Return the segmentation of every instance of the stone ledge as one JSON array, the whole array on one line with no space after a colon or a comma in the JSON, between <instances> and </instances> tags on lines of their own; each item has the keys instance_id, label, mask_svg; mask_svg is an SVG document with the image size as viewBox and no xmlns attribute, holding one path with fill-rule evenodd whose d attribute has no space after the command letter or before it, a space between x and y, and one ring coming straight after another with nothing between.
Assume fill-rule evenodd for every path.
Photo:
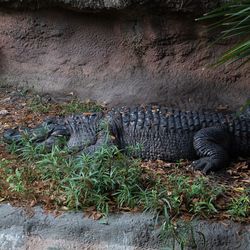
<instances>
[{"instance_id":1,"label":"stone ledge","mask_svg":"<svg viewBox=\"0 0 250 250\"><path fill-rule=\"evenodd\" d=\"M144 213L133 214L129 213L115 214L109 216L107 223L103 223L84 217L82 212L68 212L56 217L50 214L45 213L40 207L33 208L32 215L26 213L24 209L13 207L7 204L0 204L0 250L17 250L34 249L38 250L49 249L55 249L59 250L66 249L70 250L77 249L95 249L120 250L118 249L141 250L172 249L174 238L165 236L165 242L161 241L159 235L159 227L155 227L155 220L152 215ZM194 230L191 242L196 244L196 249L208 249L212 250L227 249L232 249L245 250L249 245L250 235L249 231L250 225L246 225L229 221L216 222L208 221L196 221L192 226ZM180 245L176 241L176 249L181 249ZM184 249L193 249L193 244Z\"/></svg>"},{"instance_id":2,"label":"stone ledge","mask_svg":"<svg viewBox=\"0 0 250 250\"><path fill-rule=\"evenodd\" d=\"M98 11L114 9L126 9L132 7L139 7L143 6L153 8L165 8L171 11L176 11L198 13L203 13L211 9L216 7L220 4L228 0L215 0L211 1L207 0L148 0L0 0L0 6L5 7L11 8L32 9L38 9L52 7L61 7L83 12L88 11Z\"/></svg>"}]
</instances>

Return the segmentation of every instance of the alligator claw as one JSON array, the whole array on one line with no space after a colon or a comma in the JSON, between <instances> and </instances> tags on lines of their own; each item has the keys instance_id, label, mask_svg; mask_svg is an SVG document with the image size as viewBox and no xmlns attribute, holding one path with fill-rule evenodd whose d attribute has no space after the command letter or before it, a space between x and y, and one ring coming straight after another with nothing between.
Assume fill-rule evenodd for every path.
<instances>
[{"instance_id":1,"label":"alligator claw","mask_svg":"<svg viewBox=\"0 0 250 250\"><path fill-rule=\"evenodd\" d=\"M192 162L192 167L193 165L194 170L198 170L205 174L206 174L215 168L215 166L213 162L209 157L204 157L206 158L202 158L198 160Z\"/></svg>"}]
</instances>

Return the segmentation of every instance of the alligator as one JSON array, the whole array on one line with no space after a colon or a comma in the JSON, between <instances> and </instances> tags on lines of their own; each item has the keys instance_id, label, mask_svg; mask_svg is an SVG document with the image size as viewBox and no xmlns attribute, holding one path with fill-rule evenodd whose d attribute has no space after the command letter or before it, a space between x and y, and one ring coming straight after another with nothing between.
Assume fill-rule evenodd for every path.
<instances>
[{"instance_id":1,"label":"alligator","mask_svg":"<svg viewBox=\"0 0 250 250\"><path fill-rule=\"evenodd\" d=\"M67 146L70 152L80 152L89 153L94 152L105 143L112 143L125 152L128 147L134 147L139 146L136 150L132 150L132 155L147 160L160 160L174 162L181 159L193 160L192 165L195 170L199 170L206 174L206 173L227 167L232 159L239 156L245 157L250 155L250 114L249 109L242 114L201 111L180 111L158 106L114 109L106 113L102 112L89 114L76 114L64 117L53 117L46 120L36 128L30 129L12 129L6 130L3 136L6 142L20 142L23 133L28 134L29 139L36 143L45 145L47 148L51 148L59 137L64 136L67 142Z\"/></svg>"}]
</instances>

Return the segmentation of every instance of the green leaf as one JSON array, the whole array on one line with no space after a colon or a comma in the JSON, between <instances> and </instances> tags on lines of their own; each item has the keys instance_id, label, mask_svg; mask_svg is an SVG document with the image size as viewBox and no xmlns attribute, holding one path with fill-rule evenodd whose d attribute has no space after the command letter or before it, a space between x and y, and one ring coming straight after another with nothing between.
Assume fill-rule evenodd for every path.
<instances>
[{"instance_id":1,"label":"green leaf","mask_svg":"<svg viewBox=\"0 0 250 250\"><path fill-rule=\"evenodd\" d=\"M204 14L204 16L197 19L198 21L209 20L213 21L211 25L209 25L209 30L221 29L221 34L219 37L213 44L221 40L229 39L233 37L239 38L242 42L224 53L218 60L214 65L215 66L226 63L227 62L231 63L240 60L242 61L242 65L247 62L249 62L250 52L250 40L249 36L250 30L250 0L241 1L237 0L229 2L218 8L208 13Z\"/></svg>"}]
</instances>

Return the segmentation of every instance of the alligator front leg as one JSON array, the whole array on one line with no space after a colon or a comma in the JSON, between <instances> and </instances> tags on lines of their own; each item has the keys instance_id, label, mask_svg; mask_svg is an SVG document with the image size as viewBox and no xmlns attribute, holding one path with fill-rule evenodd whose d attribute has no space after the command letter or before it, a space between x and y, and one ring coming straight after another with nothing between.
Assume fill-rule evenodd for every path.
<instances>
[{"instance_id":1,"label":"alligator front leg","mask_svg":"<svg viewBox=\"0 0 250 250\"><path fill-rule=\"evenodd\" d=\"M112 138L104 132L102 131L103 132L99 132L97 136L97 139L94 144L87 146L79 151L78 153L81 154L93 154L99 150L103 147L109 145L107 146L116 145L113 142Z\"/></svg>"},{"instance_id":2,"label":"alligator front leg","mask_svg":"<svg viewBox=\"0 0 250 250\"><path fill-rule=\"evenodd\" d=\"M193 144L197 154L201 158L193 162L193 166L195 170L200 170L206 174L212 170L217 170L228 166L230 161L229 153L230 143L230 135L222 128L214 127L205 128L200 130L195 134Z\"/></svg>"},{"instance_id":3,"label":"alligator front leg","mask_svg":"<svg viewBox=\"0 0 250 250\"><path fill-rule=\"evenodd\" d=\"M78 152L86 153L90 153L96 151L102 143L104 137L101 125L103 113L94 113L90 115L74 115L70 116L65 119L65 124L69 131L70 137L67 143L68 150L74 153L80 153Z\"/></svg>"}]
</instances>

